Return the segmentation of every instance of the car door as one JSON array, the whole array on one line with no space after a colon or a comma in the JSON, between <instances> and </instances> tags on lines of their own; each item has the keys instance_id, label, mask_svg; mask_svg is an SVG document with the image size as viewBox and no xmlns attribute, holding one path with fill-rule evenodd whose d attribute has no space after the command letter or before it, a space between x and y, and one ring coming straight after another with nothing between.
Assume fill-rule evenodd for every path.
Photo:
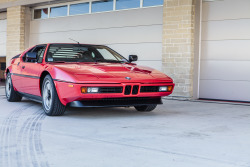
<instances>
[{"instance_id":1,"label":"car door","mask_svg":"<svg viewBox=\"0 0 250 167\"><path fill-rule=\"evenodd\" d=\"M20 60L21 54L16 56L12 59L13 62L11 63L12 65L11 75L13 87L18 91L21 91L22 87L21 80L22 82L23 76L22 78L21 73Z\"/></svg>"},{"instance_id":2,"label":"car door","mask_svg":"<svg viewBox=\"0 0 250 167\"><path fill-rule=\"evenodd\" d=\"M39 88L40 80L39 80L41 73L43 69L42 62L43 56L45 52L46 48L47 45L39 45L35 47L29 52L32 52L37 53L37 59L35 60L28 60L26 57L26 55L23 56L23 60L21 63L21 72L22 76L26 79L22 80L22 92L28 94L37 96L41 96L40 90Z\"/></svg>"}]
</instances>

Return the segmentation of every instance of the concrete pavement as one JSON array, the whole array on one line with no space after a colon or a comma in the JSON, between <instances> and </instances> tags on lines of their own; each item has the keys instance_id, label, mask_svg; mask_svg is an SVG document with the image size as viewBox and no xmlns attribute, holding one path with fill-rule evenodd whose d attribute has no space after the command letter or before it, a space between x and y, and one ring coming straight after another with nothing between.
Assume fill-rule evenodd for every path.
<instances>
[{"instance_id":1,"label":"concrete pavement","mask_svg":"<svg viewBox=\"0 0 250 167\"><path fill-rule=\"evenodd\" d=\"M49 117L44 115L42 109L41 104L25 99L22 102L12 103L7 102L4 93L4 89L0 85L0 167L26 167L30 166L59 167L171 167L250 167L250 106L240 105L208 103L168 100L164 100L164 105L158 106L156 110L150 113L141 113L137 112L132 108L92 108L84 109L68 108L64 116L58 117Z\"/></svg>"},{"instance_id":2,"label":"concrete pavement","mask_svg":"<svg viewBox=\"0 0 250 167\"><path fill-rule=\"evenodd\" d=\"M5 82L4 81L0 81L0 87L3 86L5 86Z\"/></svg>"}]
</instances>

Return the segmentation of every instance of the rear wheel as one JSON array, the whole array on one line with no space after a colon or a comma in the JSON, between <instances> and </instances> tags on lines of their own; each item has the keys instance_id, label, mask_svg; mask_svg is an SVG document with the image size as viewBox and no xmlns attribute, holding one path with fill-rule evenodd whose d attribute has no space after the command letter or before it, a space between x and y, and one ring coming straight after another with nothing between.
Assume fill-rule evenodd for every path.
<instances>
[{"instance_id":1,"label":"rear wheel","mask_svg":"<svg viewBox=\"0 0 250 167\"><path fill-rule=\"evenodd\" d=\"M157 106L157 104L154 104L150 105L146 105L138 106L134 106L137 111L144 112L149 112L154 110Z\"/></svg>"},{"instance_id":2,"label":"rear wheel","mask_svg":"<svg viewBox=\"0 0 250 167\"><path fill-rule=\"evenodd\" d=\"M6 79L5 85L5 89L6 97L9 102L16 102L21 101L22 97L23 96L19 95L17 91L15 91L12 83L11 75L12 74L8 73Z\"/></svg>"},{"instance_id":3,"label":"rear wheel","mask_svg":"<svg viewBox=\"0 0 250 167\"><path fill-rule=\"evenodd\" d=\"M46 114L50 116L59 116L64 114L66 107L61 102L59 98L54 84L52 78L48 75L44 78L43 82L42 91L42 102L43 108Z\"/></svg>"}]
</instances>

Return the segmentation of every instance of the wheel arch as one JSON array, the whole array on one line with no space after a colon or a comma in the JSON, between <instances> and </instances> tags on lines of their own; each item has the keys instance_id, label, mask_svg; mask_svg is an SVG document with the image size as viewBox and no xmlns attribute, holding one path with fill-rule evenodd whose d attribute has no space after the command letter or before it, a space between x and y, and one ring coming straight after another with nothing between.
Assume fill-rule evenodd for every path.
<instances>
[{"instance_id":1,"label":"wheel arch","mask_svg":"<svg viewBox=\"0 0 250 167\"><path fill-rule=\"evenodd\" d=\"M53 75L47 71L46 70L42 72L40 77L39 86L41 97L42 95L42 88L43 82L46 76L49 75L52 79L53 81ZM59 93L58 92L56 85L56 84L54 81L56 91L59 98L59 99L63 105L66 105L67 103L61 99L61 97Z\"/></svg>"},{"instance_id":2,"label":"wheel arch","mask_svg":"<svg viewBox=\"0 0 250 167\"><path fill-rule=\"evenodd\" d=\"M6 71L6 75L11 71L7 68Z\"/></svg>"},{"instance_id":3,"label":"wheel arch","mask_svg":"<svg viewBox=\"0 0 250 167\"><path fill-rule=\"evenodd\" d=\"M7 74L11 72L10 71L8 67L5 71L5 76L4 74L6 80L7 77Z\"/></svg>"},{"instance_id":4,"label":"wheel arch","mask_svg":"<svg viewBox=\"0 0 250 167\"><path fill-rule=\"evenodd\" d=\"M50 76L52 75L47 71L43 71L41 74L39 84L40 93L42 96L42 87L44 79L47 75L51 75Z\"/></svg>"}]
</instances>

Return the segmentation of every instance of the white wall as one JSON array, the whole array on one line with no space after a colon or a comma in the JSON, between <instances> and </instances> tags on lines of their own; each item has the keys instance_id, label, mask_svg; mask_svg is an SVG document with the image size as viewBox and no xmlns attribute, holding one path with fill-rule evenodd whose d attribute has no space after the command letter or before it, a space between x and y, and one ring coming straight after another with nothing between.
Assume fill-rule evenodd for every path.
<instances>
[{"instance_id":1,"label":"white wall","mask_svg":"<svg viewBox=\"0 0 250 167\"><path fill-rule=\"evenodd\" d=\"M6 43L7 31L6 33L7 29L7 26L6 13L0 13L0 57L5 57L6 55Z\"/></svg>"},{"instance_id":2,"label":"white wall","mask_svg":"<svg viewBox=\"0 0 250 167\"><path fill-rule=\"evenodd\" d=\"M152 7L150 8L136 9L130 10L116 11L83 15L54 18L39 20L32 20L30 30L30 40L29 42L30 46L41 43L66 42L74 42L67 38L73 38L81 43L94 44L104 44L109 46L125 57L131 54L137 54L139 58L138 64L147 65L157 69L161 71L162 61L162 19L163 11L162 7Z\"/></svg>"},{"instance_id":3,"label":"white wall","mask_svg":"<svg viewBox=\"0 0 250 167\"><path fill-rule=\"evenodd\" d=\"M201 53L201 64L200 87L200 98L221 99L243 101L250 101L250 30L250 0L225 0L221 1L203 2L202 32Z\"/></svg>"}]
</instances>

